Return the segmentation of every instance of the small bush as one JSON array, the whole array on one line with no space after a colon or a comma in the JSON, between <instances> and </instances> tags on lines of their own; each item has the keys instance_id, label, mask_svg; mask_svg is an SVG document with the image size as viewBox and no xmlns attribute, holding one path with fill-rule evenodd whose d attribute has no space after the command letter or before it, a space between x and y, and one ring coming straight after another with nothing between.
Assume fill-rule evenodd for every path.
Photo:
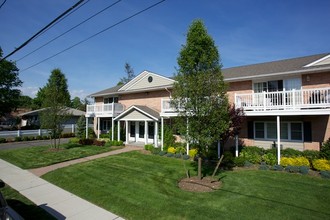
<instances>
[{"instance_id":1,"label":"small bush","mask_svg":"<svg viewBox=\"0 0 330 220\"><path fill-rule=\"evenodd\" d=\"M330 171L321 171L320 174L322 178L326 178L330 179Z\"/></svg>"},{"instance_id":2,"label":"small bush","mask_svg":"<svg viewBox=\"0 0 330 220\"><path fill-rule=\"evenodd\" d=\"M152 151L154 148L155 147L151 144L146 144L144 147L145 150Z\"/></svg>"},{"instance_id":3,"label":"small bush","mask_svg":"<svg viewBox=\"0 0 330 220\"><path fill-rule=\"evenodd\" d=\"M176 153L176 149L173 147L168 147L167 152L170 153L175 154Z\"/></svg>"},{"instance_id":4,"label":"small bush","mask_svg":"<svg viewBox=\"0 0 330 220\"><path fill-rule=\"evenodd\" d=\"M109 142L110 146L123 146L123 141L119 140L120 141L114 140Z\"/></svg>"},{"instance_id":5,"label":"small bush","mask_svg":"<svg viewBox=\"0 0 330 220\"><path fill-rule=\"evenodd\" d=\"M245 162L245 158L241 157L236 157L235 156L234 161L235 166L242 167L244 166Z\"/></svg>"},{"instance_id":6,"label":"small bush","mask_svg":"<svg viewBox=\"0 0 330 220\"><path fill-rule=\"evenodd\" d=\"M42 140L43 138L43 137L39 135L38 137L37 135L35 139L38 140Z\"/></svg>"},{"instance_id":7,"label":"small bush","mask_svg":"<svg viewBox=\"0 0 330 220\"><path fill-rule=\"evenodd\" d=\"M269 170L268 164L267 166L264 162L263 164L259 165L259 170Z\"/></svg>"},{"instance_id":8,"label":"small bush","mask_svg":"<svg viewBox=\"0 0 330 220\"><path fill-rule=\"evenodd\" d=\"M42 137L43 140L47 140L50 139L49 136L45 136L47 135L43 136Z\"/></svg>"},{"instance_id":9,"label":"small bush","mask_svg":"<svg viewBox=\"0 0 330 220\"><path fill-rule=\"evenodd\" d=\"M298 166L292 166L288 165L290 166L285 167L285 171L292 173L298 173L300 170Z\"/></svg>"},{"instance_id":10,"label":"small bush","mask_svg":"<svg viewBox=\"0 0 330 220\"><path fill-rule=\"evenodd\" d=\"M306 150L302 152L302 155L311 161L317 159L321 158L320 157L320 152L315 150Z\"/></svg>"},{"instance_id":11,"label":"small bush","mask_svg":"<svg viewBox=\"0 0 330 220\"><path fill-rule=\"evenodd\" d=\"M160 151L159 154L161 156L163 156L167 154L167 152L165 151Z\"/></svg>"},{"instance_id":12,"label":"small bush","mask_svg":"<svg viewBox=\"0 0 330 220\"><path fill-rule=\"evenodd\" d=\"M93 145L94 139L80 139L79 142L79 144L84 145Z\"/></svg>"},{"instance_id":13,"label":"small bush","mask_svg":"<svg viewBox=\"0 0 330 220\"><path fill-rule=\"evenodd\" d=\"M280 165L274 165L272 168L272 170L277 171L283 171L283 167Z\"/></svg>"},{"instance_id":14,"label":"small bush","mask_svg":"<svg viewBox=\"0 0 330 220\"><path fill-rule=\"evenodd\" d=\"M281 160L281 165L285 167L288 166L307 166L309 167L310 165L309 160L307 158L303 157L298 157L292 158L286 157L282 157Z\"/></svg>"},{"instance_id":15,"label":"small bush","mask_svg":"<svg viewBox=\"0 0 330 220\"><path fill-rule=\"evenodd\" d=\"M271 153L267 153L262 156L262 160L267 164L272 166L276 164L277 160L277 158L275 154Z\"/></svg>"},{"instance_id":16,"label":"small bush","mask_svg":"<svg viewBox=\"0 0 330 220\"><path fill-rule=\"evenodd\" d=\"M182 159L185 160L191 159L190 158L190 156L188 155L183 155Z\"/></svg>"},{"instance_id":17,"label":"small bush","mask_svg":"<svg viewBox=\"0 0 330 220\"><path fill-rule=\"evenodd\" d=\"M30 141L31 140L30 137L26 136L25 136L21 139L24 141Z\"/></svg>"},{"instance_id":18,"label":"small bush","mask_svg":"<svg viewBox=\"0 0 330 220\"><path fill-rule=\"evenodd\" d=\"M330 138L322 144L320 150L320 157L323 158L330 160Z\"/></svg>"},{"instance_id":19,"label":"small bush","mask_svg":"<svg viewBox=\"0 0 330 220\"><path fill-rule=\"evenodd\" d=\"M226 152L225 150L224 155L221 165L223 167L226 169L231 169L235 166L234 157L232 153L233 152L227 151Z\"/></svg>"},{"instance_id":20,"label":"small bush","mask_svg":"<svg viewBox=\"0 0 330 220\"><path fill-rule=\"evenodd\" d=\"M245 161L244 163L244 167L252 167L253 165L254 164L248 161Z\"/></svg>"},{"instance_id":21,"label":"small bush","mask_svg":"<svg viewBox=\"0 0 330 220\"><path fill-rule=\"evenodd\" d=\"M169 152L165 155L168 157L173 157L174 155L174 154Z\"/></svg>"},{"instance_id":22,"label":"small bush","mask_svg":"<svg viewBox=\"0 0 330 220\"><path fill-rule=\"evenodd\" d=\"M63 133L62 135L61 133L61 138L68 138L73 137L76 135L73 133Z\"/></svg>"},{"instance_id":23,"label":"small bush","mask_svg":"<svg viewBox=\"0 0 330 220\"><path fill-rule=\"evenodd\" d=\"M300 166L299 168L299 172L304 175L307 175L309 171L309 167L307 166Z\"/></svg>"},{"instance_id":24,"label":"small bush","mask_svg":"<svg viewBox=\"0 0 330 220\"><path fill-rule=\"evenodd\" d=\"M303 156L303 153L301 151L290 148L286 148L286 149L281 150L281 156L284 157L298 157Z\"/></svg>"},{"instance_id":25,"label":"small bush","mask_svg":"<svg viewBox=\"0 0 330 220\"><path fill-rule=\"evenodd\" d=\"M22 137L15 137L15 141L18 142L22 141Z\"/></svg>"},{"instance_id":26,"label":"small bush","mask_svg":"<svg viewBox=\"0 0 330 220\"><path fill-rule=\"evenodd\" d=\"M98 140L94 139L93 141L93 145L100 146L104 146L106 142L101 140Z\"/></svg>"},{"instance_id":27,"label":"small bush","mask_svg":"<svg viewBox=\"0 0 330 220\"><path fill-rule=\"evenodd\" d=\"M100 136L98 137L103 138L110 138L110 134L100 134Z\"/></svg>"},{"instance_id":28,"label":"small bush","mask_svg":"<svg viewBox=\"0 0 330 220\"><path fill-rule=\"evenodd\" d=\"M317 159L312 161L313 168L320 171L329 170L330 170L330 161L325 159Z\"/></svg>"},{"instance_id":29,"label":"small bush","mask_svg":"<svg viewBox=\"0 0 330 220\"><path fill-rule=\"evenodd\" d=\"M197 154L197 149L190 149L188 155L192 158L194 158Z\"/></svg>"},{"instance_id":30,"label":"small bush","mask_svg":"<svg viewBox=\"0 0 330 220\"><path fill-rule=\"evenodd\" d=\"M261 162L262 158L261 153L260 155L257 151L253 151L251 150L245 151L245 149L248 149L246 148L244 149L243 149L239 157L242 157L246 160L244 161L248 161L253 164L259 164Z\"/></svg>"},{"instance_id":31,"label":"small bush","mask_svg":"<svg viewBox=\"0 0 330 220\"><path fill-rule=\"evenodd\" d=\"M0 143L6 143L6 139L4 138L0 138Z\"/></svg>"},{"instance_id":32,"label":"small bush","mask_svg":"<svg viewBox=\"0 0 330 220\"><path fill-rule=\"evenodd\" d=\"M177 158L181 158L182 156L182 155L178 153L173 155L175 156L173 157Z\"/></svg>"}]
</instances>

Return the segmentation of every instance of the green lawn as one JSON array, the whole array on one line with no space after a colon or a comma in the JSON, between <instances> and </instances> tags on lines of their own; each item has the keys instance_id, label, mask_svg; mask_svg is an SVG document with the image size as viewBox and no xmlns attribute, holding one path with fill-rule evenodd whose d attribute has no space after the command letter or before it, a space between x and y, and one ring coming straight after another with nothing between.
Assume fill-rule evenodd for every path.
<instances>
[{"instance_id":1,"label":"green lawn","mask_svg":"<svg viewBox=\"0 0 330 220\"><path fill-rule=\"evenodd\" d=\"M8 205L12 208L18 213L26 220L32 219L45 220L55 220L55 218L44 210L36 205L25 197L23 196L15 190L6 185L5 187L1 189L1 191L7 201Z\"/></svg>"},{"instance_id":2,"label":"green lawn","mask_svg":"<svg viewBox=\"0 0 330 220\"><path fill-rule=\"evenodd\" d=\"M63 144L58 151L55 151L48 146L43 146L23 148L19 149L1 150L0 153L0 158L9 162L15 165L24 169L28 169L42 167L57 163L75 159L93 155L102 153L117 149L122 147L111 147L89 146L85 146L70 144Z\"/></svg>"},{"instance_id":3,"label":"green lawn","mask_svg":"<svg viewBox=\"0 0 330 220\"><path fill-rule=\"evenodd\" d=\"M221 172L218 176L223 182L223 187L219 190L209 193L195 193L182 191L177 186L178 180L185 176L182 161L174 158L168 158L155 155L145 155L138 152L130 152L75 165L54 171L42 176L47 180L84 198L126 219L330 219L329 203L330 199L330 181L325 179L282 172L251 170ZM192 174L196 174L194 167L190 162L186 162Z\"/></svg>"}]
</instances>

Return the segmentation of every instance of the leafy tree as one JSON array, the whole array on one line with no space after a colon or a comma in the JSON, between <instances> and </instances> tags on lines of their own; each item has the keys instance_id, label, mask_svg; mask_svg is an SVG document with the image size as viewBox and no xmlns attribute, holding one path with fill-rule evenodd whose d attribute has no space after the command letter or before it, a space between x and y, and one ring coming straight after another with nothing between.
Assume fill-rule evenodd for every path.
<instances>
[{"instance_id":1,"label":"leafy tree","mask_svg":"<svg viewBox=\"0 0 330 220\"><path fill-rule=\"evenodd\" d=\"M0 47L0 116L2 116L10 112L17 107L18 107L19 102L20 92L20 90L16 88L22 85L22 81L18 78L19 73L19 69L17 68L15 63L10 61L4 60L2 60L2 50Z\"/></svg>"},{"instance_id":2,"label":"leafy tree","mask_svg":"<svg viewBox=\"0 0 330 220\"><path fill-rule=\"evenodd\" d=\"M117 85L122 85L127 83L135 77L134 71L133 69L127 61L125 64L125 69L126 77L121 78Z\"/></svg>"},{"instance_id":3,"label":"leafy tree","mask_svg":"<svg viewBox=\"0 0 330 220\"><path fill-rule=\"evenodd\" d=\"M76 136L79 138L85 138L86 126L86 121L85 116L81 115L83 116L80 116L77 122L77 131Z\"/></svg>"},{"instance_id":4,"label":"leafy tree","mask_svg":"<svg viewBox=\"0 0 330 220\"><path fill-rule=\"evenodd\" d=\"M79 97L75 97L75 98L71 100L71 107L79 110L84 111L86 110L85 104L83 103Z\"/></svg>"},{"instance_id":5,"label":"leafy tree","mask_svg":"<svg viewBox=\"0 0 330 220\"><path fill-rule=\"evenodd\" d=\"M68 91L67 80L63 74L60 69L54 69L51 73L47 84L44 88L44 93L45 97L41 105L46 109L40 114L41 127L44 128L49 129L52 142L52 147L57 148L59 147L60 141L61 132L63 131L63 123L67 120L70 115L68 112L68 107L66 107L70 105L70 95Z\"/></svg>"},{"instance_id":6,"label":"leafy tree","mask_svg":"<svg viewBox=\"0 0 330 220\"><path fill-rule=\"evenodd\" d=\"M195 20L188 29L186 45L183 45L177 60L179 66L173 90L173 104L179 112L181 129L181 133L185 135L187 141L197 147L199 158L206 154L207 148L219 140L221 134L225 132L229 128L228 101L226 90L227 87L223 80L223 78L218 50L212 38L208 34L206 28L201 20ZM199 162L199 176L201 179L201 167Z\"/></svg>"},{"instance_id":7,"label":"leafy tree","mask_svg":"<svg viewBox=\"0 0 330 220\"><path fill-rule=\"evenodd\" d=\"M25 108L31 108L33 100L31 97L22 95L19 98L19 102L18 107Z\"/></svg>"},{"instance_id":8,"label":"leafy tree","mask_svg":"<svg viewBox=\"0 0 330 220\"><path fill-rule=\"evenodd\" d=\"M45 87L41 88L40 87L37 93L35 98L33 99L32 104L32 109L34 110L42 108L43 102L46 97L45 91Z\"/></svg>"}]
</instances>

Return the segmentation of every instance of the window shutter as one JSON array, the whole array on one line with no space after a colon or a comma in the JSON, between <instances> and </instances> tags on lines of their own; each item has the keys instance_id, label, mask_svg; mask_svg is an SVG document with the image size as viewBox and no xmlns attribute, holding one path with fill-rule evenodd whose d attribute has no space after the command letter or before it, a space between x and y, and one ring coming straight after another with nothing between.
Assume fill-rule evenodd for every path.
<instances>
[{"instance_id":1,"label":"window shutter","mask_svg":"<svg viewBox=\"0 0 330 220\"><path fill-rule=\"evenodd\" d=\"M305 122L303 123L304 129L304 141L307 142L312 142L312 133L311 122Z\"/></svg>"},{"instance_id":2,"label":"window shutter","mask_svg":"<svg viewBox=\"0 0 330 220\"><path fill-rule=\"evenodd\" d=\"M248 121L248 138L250 139L254 139L254 125L253 121Z\"/></svg>"}]
</instances>

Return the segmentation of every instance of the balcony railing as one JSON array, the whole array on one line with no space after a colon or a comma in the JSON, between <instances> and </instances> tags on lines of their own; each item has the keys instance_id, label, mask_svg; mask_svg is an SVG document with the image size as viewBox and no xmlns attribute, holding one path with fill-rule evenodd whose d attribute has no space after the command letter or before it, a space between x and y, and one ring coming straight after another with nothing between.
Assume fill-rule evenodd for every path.
<instances>
[{"instance_id":1,"label":"balcony railing","mask_svg":"<svg viewBox=\"0 0 330 220\"><path fill-rule=\"evenodd\" d=\"M330 108L330 88L320 88L318 89L312 89L292 90L288 91L266 92L259 93L241 94L235 94L235 103L236 107L242 107L246 111L256 111L279 110L288 110L295 109L293 110L301 109L324 108Z\"/></svg>"},{"instance_id":2,"label":"balcony railing","mask_svg":"<svg viewBox=\"0 0 330 220\"><path fill-rule=\"evenodd\" d=\"M91 105L87 105L86 114L89 115L102 116L107 116L111 117L119 115L120 113L124 111L124 107L122 104L118 103L102 104L104 103L98 103Z\"/></svg>"},{"instance_id":3,"label":"balcony railing","mask_svg":"<svg viewBox=\"0 0 330 220\"><path fill-rule=\"evenodd\" d=\"M166 100L165 98L161 100L161 112L164 113L177 113L176 109L175 108L171 103L171 99L167 98Z\"/></svg>"}]
</instances>

